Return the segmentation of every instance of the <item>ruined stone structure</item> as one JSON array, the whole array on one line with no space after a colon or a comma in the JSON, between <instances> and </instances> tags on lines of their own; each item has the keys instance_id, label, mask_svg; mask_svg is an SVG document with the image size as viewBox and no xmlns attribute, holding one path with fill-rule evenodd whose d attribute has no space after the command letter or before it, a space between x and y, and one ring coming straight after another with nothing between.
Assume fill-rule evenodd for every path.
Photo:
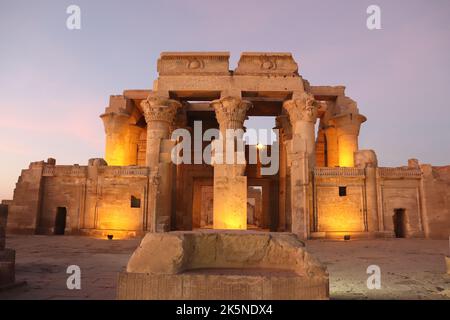
<instances>
[{"instance_id":1,"label":"ruined stone structure","mask_svg":"<svg viewBox=\"0 0 450 320\"><path fill-rule=\"evenodd\" d=\"M6 230L8 210L8 206L4 204L0 204L0 289L8 287L15 284L15 250L9 249L6 248L6 240L5 242L6 234Z\"/></svg>"},{"instance_id":2,"label":"ruined stone structure","mask_svg":"<svg viewBox=\"0 0 450 320\"><path fill-rule=\"evenodd\" d=\"M328 274L323 266L305 250L305 245L291 233L277 233L244 231L187 231L177 232L165 233L148 233L130 259L126 271L119 274L117 293L117 299L150 299L215 300L220 299L233 300L318 299L327 299L329 295Z\"/></svg>"},{"instance_id":3,"label":"ruined stone structure","mask_svg":"<svg viewBox=\"0 0 450 320\"><path fill-rule=\"evenodd\" d=\"M230 71L228 52L190 53L169 53L162 53L158 63L159 76L151 90L125 90L122 95L111 96L109 105L101 116L106 134L106 159L91 159L87 166L73 165L57 165L54 159L31 163L28 169L23 170L16 186L13 200L9 202L8 231L48 234L85 234L102 236L127 237L145 233L207 228L224 229L254 229L291 232L303 239L317 237L361 237L382 236L447 238L450 230L450 167L435 167L410 160L405 167L390 168L378 167L376 154L369 150L359 150L358 139L361 126L366 120L359 110L355 101L346 95L344 86L313 86L299 75L297 64L290 53L243 53L235 70ZM250 116L270 116L276 118L276 126L279 130L279 171L274 175L261 175L261 165L248 163L249 145L242 156L247 157L247 164L173 164L171 152L176 142L170 138L173 130L179 128L195 133L195 121L202 121L201 135L209 128L230 129L244 129L244 120ZM204 149L207 144L198 145L193 142L193 152Z\"/></svg>"}]
</instances>

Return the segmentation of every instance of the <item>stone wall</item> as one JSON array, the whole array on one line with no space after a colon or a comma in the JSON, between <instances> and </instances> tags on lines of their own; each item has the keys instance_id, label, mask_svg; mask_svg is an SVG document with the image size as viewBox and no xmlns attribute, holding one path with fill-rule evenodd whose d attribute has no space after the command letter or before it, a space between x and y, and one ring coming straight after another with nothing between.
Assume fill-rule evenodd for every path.
<instances>
[{"instance_id":1,"label":"stone wall","mask_svg":"<svg viewBox=\"0 0 450 320\"><path fill-rule=\"evenodd\" d=\"M326 170L315 169L315 192L316 202L315 220L316 232L361 232L365 231L364 202L364 171L359 169L351 168L332 168L331 170L325 169Z\"/></svg>"},{"instance_id":2,"label":"stone wall","mask_svg":"<svg viewBox=\"0 0 450 320\"><path fill-rule=\"evenodd\" d=\"M107 166L98 162L83 166L57 166L53 159L31 163L28 169L23 170L17 182L13 201L8 201L9 209L8 230L12 232L54 234L57 211L63 208L66 213L64 234L91 234L103 237L110 233L118 237L135 236L147 231L152 221L151 207L154 197L149 168L144 166ZM369 191L367 169L355 168L315 168L311 185L310 232L339 235L343 233L394 236L394 215L397 210L403 210L405 217L405 237L448 238L450 227L450 167L433 167L429 165L419 167L373 168L376 192ZM175 182L176 203L174 207L172 228L176 230L189 230L202 226L200 214L203 202L195 191L203 186L211 186L213 173L211 166L196 166L182 165L174 176ZM269 227L266 217L269 206L273 210L272 206L263 201L263 227ZM265 200L275 201L273 189L270 195L262 195ZM345 188L345 196L339 193L340 186ZM367 204L373 199L373 207ZM286 216L288 226L290 217Z\"/></svg>"},{"instance_id":3,"label":"stone wall","mask_svg":"<svg viewBox=\"0 0 450 320\"><path fill-rule=\"evenodd\" d=\"M96 234L104 236L108 233L116 234L120 236L135 235L146 231L148 220L147 213L150 171L148 167L124 167L99 165L77 166L58 166L50 162L40 162L36 164L31 164L29 170L23 170L16 187L14 198L10 203L10 217L8 223L8 231L23 233L53 234L55 230L58 211L62 209L65 213L65 234L76 234L81 233Z\"/></svg>"},{"instance_id":4,"label":"stone wall","mask_svg":"<svg viewBox=\"0 0 450 320\"><path fill-rule=\"evenodd\" d=\"M432 179L423 175L419 168L409 167L387 168L378 167L365 169L357 168L315 168L314 173L314 182L315 206L312 228L314 232L330 234L346 232L350 234L361 232L366 232L368 236L395 236L394 214L400 210L404 213L404 237L448 237L449 205L449 175L442 174L437 178ZM367 172L375 169L376 183L376 189L375 195L370 188ZM376 203L373 216L370 217L368 203L371 196ZM439 192L434 191L439 188Z\"/></svg>"},{"instance_id":5,"label":"stone wall","mask_svg":"<svg viewBox=\"0 0 450 320\"><path fill-rule=\"evenodd\" d=\"M422 201L421 182L422 174L419 168L415 168L400 167L398 168L377 168L377 176L379 212L379 220L382 231L394 232L394 215L396 210L404 210L405 215L406 237L424 237L424 212L421 206Z\"/></svg>"},{"instance_id":6,"label":"stone wall","mask_svg":"<svg viewBox=\"0 0 450 320\"><path fill-rule=\"evenodd\" d=\"M439 239L448 239L450 232L450 166L434 167L430 165L422 165L421 168L424 176L423 180L424 200L424 205L426 213L426 223L427 227L425 231L428 237Z\"/></svg>"}]
</instances>

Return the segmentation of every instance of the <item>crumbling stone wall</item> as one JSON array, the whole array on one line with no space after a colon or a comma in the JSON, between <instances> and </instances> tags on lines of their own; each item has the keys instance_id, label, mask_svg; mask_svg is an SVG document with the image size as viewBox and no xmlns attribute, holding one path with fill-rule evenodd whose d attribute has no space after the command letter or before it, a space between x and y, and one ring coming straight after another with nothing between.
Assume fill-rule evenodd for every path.
<instances>
[{"instance_id":1,"label":"crumbling stone wall","mask_svg":"<svg viewBox=\"0 0 450 320\"><path fill-rule=\"evenodd\" d=\"M17 184L13 199L10 203L10 218L8 222L8 231L15 233L23 233L54 234L58 210L62 208L66 213L64 234L93 233L99 230L101 235L110 231L130 232L135 235L146 230L147 201L149 186L149 167L111 167L101 162L92 162L87 166L56 166L53 161L43 162L32 163L28 170L23 170Z\"/></svg>"},{"instance_id":2,"label":"crumbling stone wall","mask_svg":"<svg viewBox=\"0 0 450 320\"><path fill-rule=\"evenodd\" d=\"M421 167L423 174L423 185L425 196L424 202L426 214L426 232L428 237L439 239L448 239L450 232L450 166L443 166L439 167L428 165L422 165Z\"/></svg>"}]
</instances>

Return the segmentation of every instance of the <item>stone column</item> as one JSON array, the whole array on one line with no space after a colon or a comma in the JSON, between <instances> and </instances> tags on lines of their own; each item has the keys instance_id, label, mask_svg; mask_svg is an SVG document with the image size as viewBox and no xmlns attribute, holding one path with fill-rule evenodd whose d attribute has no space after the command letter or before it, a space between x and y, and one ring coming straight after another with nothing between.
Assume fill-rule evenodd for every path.
<instances>
[{"instance_id":1,"label":"stone column","mask_svg":"<svg viewBox=\"0 0 450 320\"><path fill-rule=\"evenodd\" d=\"M284 115L279 115L281 116L276 117L276 127L279 131L280 146L279 161L279 212L278 231L282 232L287 230L287 215L289 211L289 202L287 201L289 193L288 192L288 181L287 154L286 145L288 141L292 138L292 129L289 122L288 116Z\"/></svg>"},{"instance_id":2,"label":"stone column","mask_svg":"<svg viewBox=\"0 0 450 320\"><path fill-rule=\"evenodd\" d=\"M309 189L310 175L315 163L315 138L314 125L317 119L317 105L314 100L313 96L307 93L302 93L292 100L285 101L283 105L289 116L292 127L292 137L287 147L287 161L290 169L291 217L291 232L295 233L302 239L307 239L309 235L310 225Z\"/></svg>"},{"instance_id":3,"label":"stone column","mask_svg":"<svg viewBox=\"0 0 450 320\"><path fill-rule=\"evenodd\" d=\"M358 151L358 138L361 124L366 121L366 117L362 115L353 113L348 114L340 115L331 119L330 122L334 125L336 129L338 145L339 157L339 167L354 167L354 152Z\"/></svg>"},{"instance_id":4,"label":"stone column","mask_svg":"<svg viewBox=\"0 0 450 320\"><path fill-rule=\"evenodd\" d=\"M330 167L338 167L339 165L339 156L338 145L336 129L332 126L328 126L324 129L326 138L327 158L327 166Z\"/></svg>"},{"instance_id":5,"label":"stone column","mask_svg":"<svg viewBox=\"0 0 450 320\"><path fill-rule=\"evenodd\" d=\"M109 165L116 166L120 166L129 165L128 161L129 151L129 145L127 140L129 121L130 115L124 112L109 112L111 113L106 113L100 116L103 121L106 136L105 159Z\"/></svg>"},{"instance_id":6,"label":"stone column","mask_svg":"<svg viewBox=\"0 0 450 320\"><path fill-rule=\"evenodd\" d=\"M157 189L155 195L156 199L149 199L149 202L154 201L154 203L148 205L149 210L148 229L153 232L170 231L172 211L172 184L173 164L171 160L171 150L174 144L170 139L170 130L176 115L178 109L182 105L177 101L162 97L156 96L150 96L145 100L143 100L141 104L147 124L146 165L157 172L157 177L158 183L153 184Z\"/></svg>"},{"instance_id":7,"label":"stone column","mask_svg":"<svg viewBox=\"0 0 450 320\"><path fill-rule=\"evenodd\" d=\"M221 144L222 148L222 154L216 151L214 155L214 191L213 214L213 225L214 229L247 229L247 177L244 175L246 166L245 161L245 149L235 152L236 148L229 149L230 142L234 144L234 137L227 136L228 129L239 130L236 139L242 141L243 129L243 123L246 117L247 110L252 106L250 102L242 100L240 97L227 96L218 100L214 100L211 104L215 111L220 130L222 137L221 141L215 142ZM234 159L233 163L227 163L227 156L231 153ZM222 158L222 163L216 162Z\"/></svg>"},{"instance_id":8,"label":"stone column","mask_svg":"<svg viewBox=\"0 0 450 320\"><path fill-rule=\"evenodd\" d=\"M367 231L370 232L375 233L379 231L378 214L377 170L377 166L378 166L376 154L373 150L361 150L356 152L355 153L355 167L365 170L365 186L366 202L367 206L366 210L367 214Z\"/></svg>"},{"instance_id":9,"label":"stone column","mask_svg":"<svg viewBox=\"0 0 450 320\"><path fill-rule=\"evenodd\" d=\"M128 99L121 95L110 96L109 106L105 109L105 113L100 116L103 121L106 137L105 159L109 165L122 166L133 165L137 165L137 152L138 138L139 132L143 130L133 124L137 121L131 116L135 107L133 103Z\"/></svg>"}]
</instances>

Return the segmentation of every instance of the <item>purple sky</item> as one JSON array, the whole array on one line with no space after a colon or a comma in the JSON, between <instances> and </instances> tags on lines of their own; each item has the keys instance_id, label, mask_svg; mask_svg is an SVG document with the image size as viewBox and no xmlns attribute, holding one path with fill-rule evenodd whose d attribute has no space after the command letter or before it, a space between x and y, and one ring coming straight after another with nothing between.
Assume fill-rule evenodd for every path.
<instances>
[{"instance_id":1,"label":"purple sky","mask_svg":"<svg viewBox=\"0 0 450 320\"><path fill-rule=\"evenodd\" d=\"M27 167L29 162L55 157L59 164L86 164L88 158L103 156L104 142L103 126L98 116L103 112L110 94L119 94L125 89L150 88L156 75L156 61L161 51L231 51L230 67L234 69L241 51L290 51L299 64L300 73L314 85L346 85L348 95L357 101L361 112L369 118L361 130L360 147L375 149L381 166L403 165L409 157L417 157L420 161L437 165L450 164L450 111L447 94L450 90L450 0L420 1L283 1L244 1L166 1L32 1L0 0L0 198L10 198L21 169ZM74 3L81 7L82 30L72 32L66 28L66 7ZM369 31L366 27L366 9L371 3L381 6L382 30Z\"/></svg>"}]
</instances>

